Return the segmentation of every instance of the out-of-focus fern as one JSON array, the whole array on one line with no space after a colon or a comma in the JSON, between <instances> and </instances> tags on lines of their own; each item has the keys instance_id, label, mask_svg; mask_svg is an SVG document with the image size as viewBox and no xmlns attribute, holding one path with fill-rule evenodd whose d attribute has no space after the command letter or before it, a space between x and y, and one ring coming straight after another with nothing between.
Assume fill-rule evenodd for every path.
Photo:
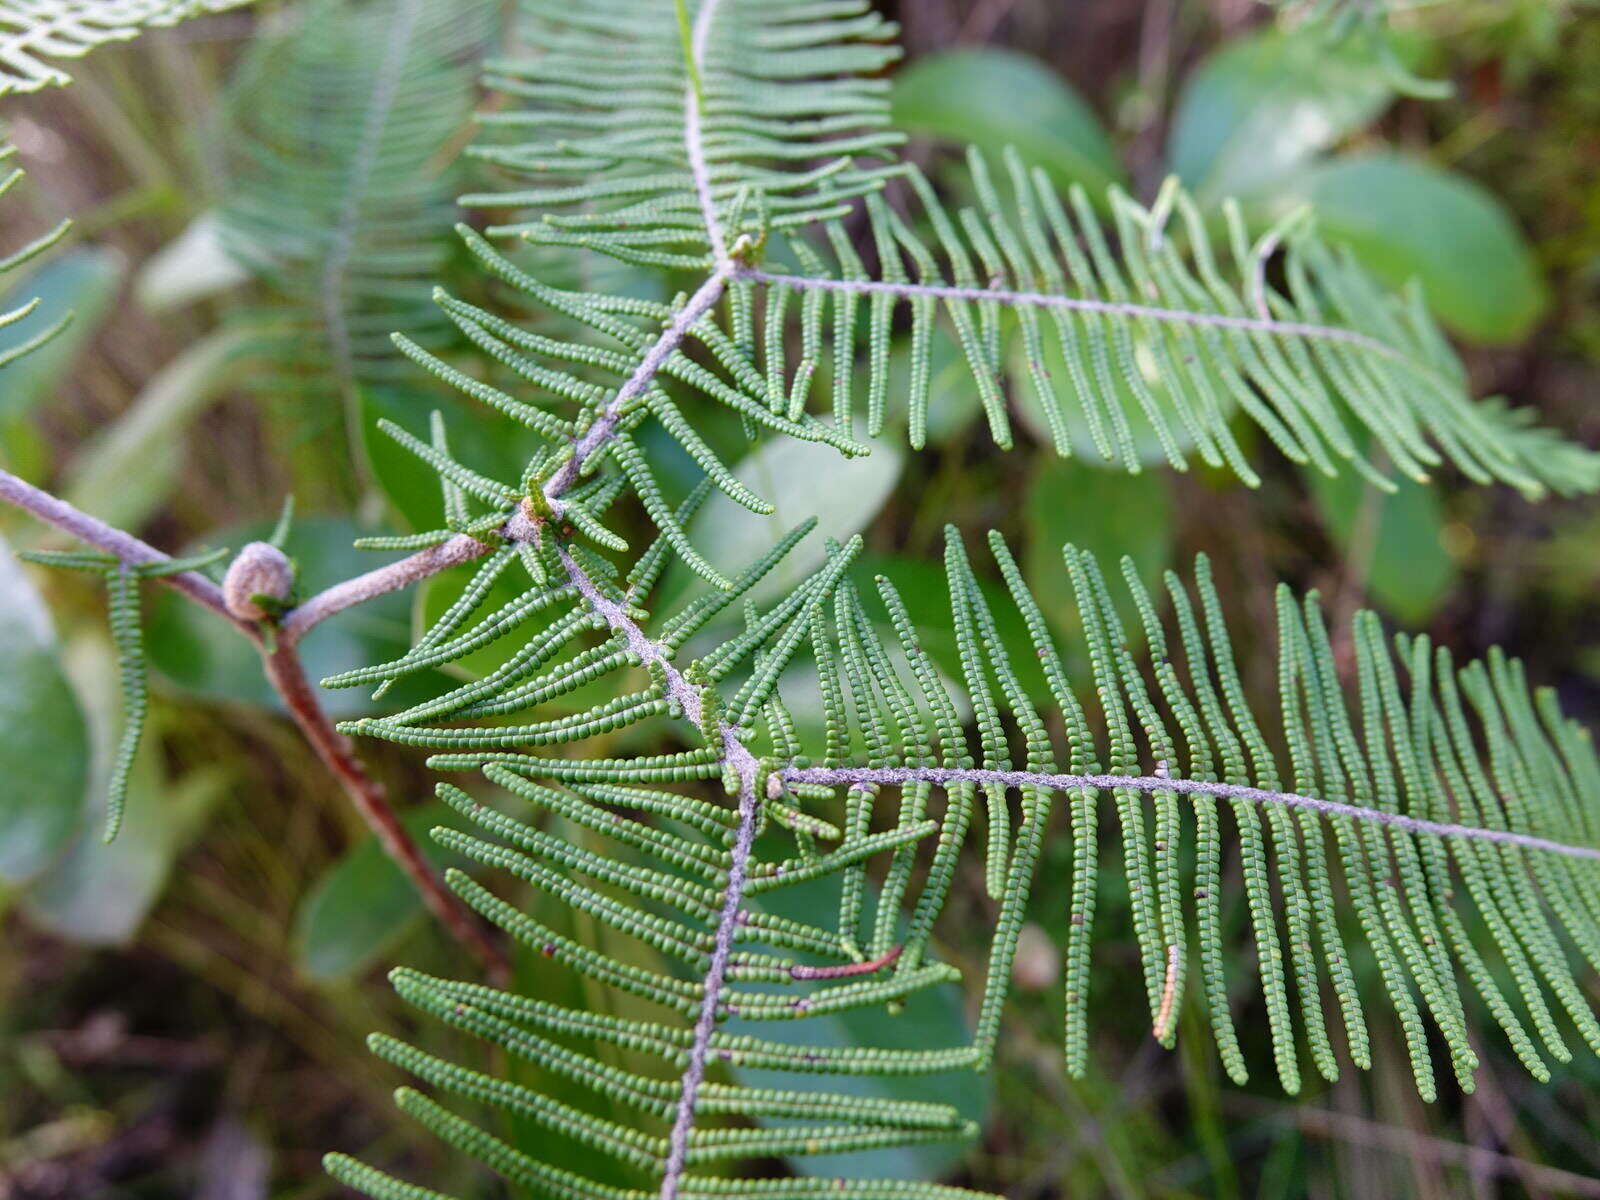
<instances>
[{"instance_id":1,"label":"out-of-focus fern","mask_svg":"<svg viewBox=\"0 0 1600 1200\"><path fill-rule=\"evenodd\" d=\"M187 19L239 7L250 0L0 0L0 96L12 92L28 92L69 83L71 77L49 60L79 58L98 46L135 37L145 28L169 27Z\"/></svg>"},{"instance_id":2,"label":"out-of-focus fern","mask_svg":"<svg viewBox=\"0 0 1600 1200\"><path fill-rule=\"evenodd\" d=\"M284 28L256 40L232 87L223 144L231 165L230 188L221 213L224 246L246 267L268 278L290 305L268 315L281 327L269 346L285 387L342 405L352 439L360 432L359 387L393 379L398 361L388 335L400 327L427 344L449 329L430 298L457 214L449 193L450 141L464 129L474 99L476 70L493 28L492 0L308 0Z\"/></svg>"}]
</instances>

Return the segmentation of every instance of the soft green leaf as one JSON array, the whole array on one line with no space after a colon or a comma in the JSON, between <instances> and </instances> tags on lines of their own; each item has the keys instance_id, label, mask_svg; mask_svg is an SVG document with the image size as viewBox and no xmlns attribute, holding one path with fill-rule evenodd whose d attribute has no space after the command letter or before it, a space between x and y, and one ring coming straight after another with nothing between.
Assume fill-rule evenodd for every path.
<instances>
[{"instance_id":1,"label":"soft green leaf","mask_svg":"<svg viewBox=\"0 0 1600 1200\"><path fill-rule=\"evenodd\" d=\"M1444 539L1445 518L1437 494L1428 487L1401 480L1395 493L1387 494L1349 474L1329 478L1318 472L1304 472L1318 509L1354 573L1365 575L1367 593L1384 609L1408 627L1424 627L1455 586L1459 571Z\"/></svg>"},{"instance_id":2,"label":"soft green leaf","mask_svg":"<svg viewBox=\"0 0 1600 1200\"><path fill-rule=\"evenodd\" d=\"M734 468L738 479L777 510L769 516L757 515L719 492L713 495L690 526L690 537L717 569L736 572L772 548L786 532L809 517L816 517L817 527L752 594L759 601L792 586L825 559L825 539L845 540L869 526L893 490L903 464L903 452L889 440L874 441L870 455L848 459L826 444L781 438L761 444Z\"/></svg>"},{"instance_id":3,"label":"soft green leaf","mask_svg":"<svg viewBox=\"0 0 1600 1200\"><path fill-rule=\"evenodd\" d=\"M75 456L68 468L65 499L117 527L138 527L167 500L188 458L185 436L193 421L216 399L232 378L247 338L242 332L223 329L190 344L148 382L126 411L99 431Z\"/></svg>"},{"instance_id":4,"label":"soft green leaf","mask_svg":"<svg viewBox=\"0 0 1600 1200\"><path fill-rule=\"evenodd\" d=\"M323 983L358 975L381 960L424 912L422 900L414 885L390 859L374 835L363 838L313 884L296 913L294 940L299 963L309 977ZM438 870L466 865L465 859L438 846L427 834L436 825L463 826L460 816L441 802L433 801L401 816L401 824L417 842L425 858Z\"/></svg>"},{"instance_id":5,"label":"soft green leaf","mask_svg":"<svg viewBox=\"0 0 1600 1200\"><path fill-rule=\"evenodd\" d=\"M0 302L2 312L37 298L38 306L26 317L0 329L0 355L42 333L71 312L71 322L51 340L0 369L0 418L12 418L27 414L50 397L108 314L121 280L124 263L121 254L107 248L84 246L63 253L17 279Z\"/></svg>"},{"instance_id":6,"label":"soft green leaf","mask_svg":"<svg viewBox=\"0 0 1600 1200\"><path fill-rule=\"evenodd\" d=\"M89 746L85 721L72 688L61 666L54 630L42 600L5 543L0 540L0 680L0 778L11 782L0 790L0 881L14 883L37 874L62 848L81 819L87 783Z\"/></svg>"},{"instance_id":7,"label":"soft green leaf","mask_svg":"<svg viewBox=\"0 0 1600 1200\"><path fill-rule=\"evenodd\" d=\"M1199 66L1183 87L1168 144L1168 166L1205 202L1246 193L1272 182L1374 119L1393 96L1389 70L1370 39L1350 39L1334 42L1311 31L1296 32L1273 29L1230 41Z\"/></svg>"},{"instance_id":8,"label":"soft green leaf","mask_svg":"<svg viewBox=\"0 0 1600 1200\"><path fill-rule=\"evenodd\" d=\"M1064 80L1035 58L1008 50L987 47L944 52L922 58L896 76L892 96L892 114L895 125L911 134L927 134L997 153L1013 145L1028 164L1042 167L1060 187L1079 182L1095 193L1126 178L1095 114Z\"/></svg>"},{"instance_id":9,"label":"soft green leaf","mask_svg":"<svg viewBox=\"0 0 1600 1200\"><path fill-rule=\"evenodd\" d=\"M1525 336L1546 307L1547 295L1533 252L1505 207L1484 188L1463 176L1393 153L1372 153L1324 163L1291 177L1272 203L1275 212L1303 202L1315 207L1319 229L1329 241L1346 245L1375 277L1395 286L1416 278L1431 308L1445 325L1465 337L1491 343L1510 343Z\"/></svg>"},{"instance_id":10,"label":"soft green leaf","mask_svg":"<svg viewBox=\"0 0 1600 1200\"><path fill-rule=\"evenodd\" d=\"M1077 631L1077 610L1060 549L1069 542L1088 550L1110 568L1125 555L1132 557L1146 586L1154 588L1173 557L1173 515L1168 483L1164 475L1131 476L1122 472L1097 469L1085 463L1043 455L1037 457L1027 482L1023 513L1025 535L1022 556L1023 573L1046 618L1065 632ZM1131 608L1119 591L1116 598L1130 629L1139 629Z\"/></svg>"},{"instance_id":11,"label":"soft green leaf","mask_svg":"<svg viewBox=\"0 0 1600 1200\"><path fill-rule=\"evenodd\" d=\"M215 211L207 210L194 218L181 234L152 254L140 268L135 281L135 295L142 306L152 312L159 312L207 299L238 286L250 279L250 273L227 251L222 242L220 217Z\"/></svg>"}]
</instances>

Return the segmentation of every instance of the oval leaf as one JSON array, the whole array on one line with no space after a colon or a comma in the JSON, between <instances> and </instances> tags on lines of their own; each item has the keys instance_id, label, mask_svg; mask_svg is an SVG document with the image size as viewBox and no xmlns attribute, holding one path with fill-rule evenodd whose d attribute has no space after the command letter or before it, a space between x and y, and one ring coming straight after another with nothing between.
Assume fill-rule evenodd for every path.
<instances>
[{"instance_id":1,"label":"oval leaf","mask_svg":"<svg viewBox=\"0 0 1600 1200\"><path fill-rule=\"evenodd\" d=\"M35 875L59 853L81 819L86 795L89 745L86 723L74 692L61 667L54 631L43 601L4 542L0 540L0 680L0 778L11 782L0 790L0 881L13 884Z\"/></svg>"},{"instance_id":2,"label":"oval leaf","mask_svg":"<svg viewBox=\"0 0 1600 1200\"><path fill-rule=\"evenodd\" d=\"M1178 103L1168 147L1169 165L1203 202L1246 193L1285 174L1377 116L1393 97L1388 66L1369 39L1330 40L1311 31L1270 30L1231 41L1200 65L1185 84Z\"/></svg>"},{"instance_id":3,"label":"oval leaf","mask_svg":"<svg viewBox=\"0 0 1600 1200\"><path fill-rule=\"evenodd\" d=\"M1548 297L1533 253L1508 211L1494 196L1467 178L1394 153L1382 152L1330 161L1293 176L1273 205L1276 212L1303 202L1315 207L1320 232L1331 242L1346 245L1369 271L1391 286L1417 279L1428 303L1443 324L1467 338L1490 343L1512 342L1524 336L1542 313Z\"/></svg>"},{"instance_id":4,"label":"oval leaf","mask_svg":"<svg viewBox=\"0 0 1600 1200\"><path fill-rule=\"evenodd\" d=\"M1058 185L1082 184L1092 195L1102 193L1111 184L1124 182L1125 176L1094 112L1062 79L1035 58L1011 51L985 48L952 51L924 57L895 77L892 95L892 118L896 126L909 133L929 135L979 147L997 157L1006 146L1014 146L1026 162L1042 167Z\"/></svg>"}]
</instances>

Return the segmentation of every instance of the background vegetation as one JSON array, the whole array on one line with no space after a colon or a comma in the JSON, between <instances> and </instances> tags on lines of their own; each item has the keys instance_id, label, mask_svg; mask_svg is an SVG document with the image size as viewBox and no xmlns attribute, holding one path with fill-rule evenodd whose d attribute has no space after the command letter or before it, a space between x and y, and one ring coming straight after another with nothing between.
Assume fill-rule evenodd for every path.
<instances>
[{"instance_id":1,"label":"background vegetation","mask_svg":"<svg viewBox=\"0 0 1600 1200\"><path fill-rule=\"evenodd\" d=\"M453 273L450 200L483 166L454 170L478 64L516 22L486 5L421 5L443 27L407 65L435 96L352 187L338 119L382 81L383 60L368 52L395 18L382 1L228 13L95 52L69 89L7 104L30 185L7 219L17 241L73 214L74 234L12 286L46 300L33 325L0 330L0 348L74 308L73 328L0 388L0 463L159 545L239 544L266 531L289 493L302 514L293 550L312 589L369 566L352 538L437 525L402 457L366 435L377 416L417 427L440 401L374 331L443 337L406 280ZM100 594L78 580L28 572L0 556L0 644L8 670L57 677L52 710L0 744L0 777L74 799L61 819L0 842L0 1195L12 1197L310 1197L336 1194L317 1160L333 1146L465 1195L490 1193L406 1126L387 1100L397 1076L363 1049L366 1031L402 1023L381 965L461 966L274 704L246 645L150 594L153 714L121 838L100 846L90 811L118 721ZM1066 183L1124 181L1144 200L1174 170L1206 201L1236 194L1257 220L1310 200L1324 228L1394 283L1416 275L1435 313L1464 346L1477 394L1505 392L1587 445L1600 443L1600 13L1545 0L1465 0L1406 13L1391 44L1276 33L1271 9L1245 0L905 0L895 114L936 176L949 139L1017 149ZM1238 614L1268 629L1273 582L1320 588L1339 614L1371 603L1398 625L1432 632L1465 658L1499 642L1560 691L1565 709L1600 726L1600 511L1592 500L1538 504L1448 478L1386 498L1352 479L1311 480L1260 446L1265 482L1254 495L1220 472L1120 474L1045 455L992 453L959 369L934 404L933 454L775 466L776 443L744 465L799 513L841 494L830 532L866 531L872 569L915 584L947 523L996 528L1040 556L1068 539L1152 573L1207 551ZM1242 1090L1223 1079L1203 1036L1160 1051L1139 1015L1138 978L1103 953L1095 1065L1082 1082L1060 1073L1058 964L1049 934L1066 908L1046 861L992 1090L970 1098L988 1132L967 1156L897 1163L1017 1197L1600 1195L1600 1066L1581 1057L1540 1088L1489 1044L1478 1094L1421 1104L1398 1046L1378 1043L1374 1071L1289 1104L1267 1076ZM313 676L398 654L416 615L449 602L447 578L343 616L305 644ZM420 756L370 742L361 750L419 830L439 821ZM461 405L448 412L455 447L468 462L520 464L506 427ZM946 932L952 956L984 944L991 908L973 876ZM436 250L375 283L366 271L396 227ZM922 1045L955 1010L904 1017L898 1036ZM54 637L20 642L42 592L53 615ZM625 287L668 296L673 282L640 271ZM334 172L331 203L305 180L319 166ZM6 516L0 532L20 546L40 535ZM523 965L520 987L566 987ZM431 1025L407 1035L430 1046L449 1036ZM362 697L329 693L341 716ZM1057 576L1031 571L1043 600ZM487 286L463 270L456 294Z\"/></svg>"}]
</instances>

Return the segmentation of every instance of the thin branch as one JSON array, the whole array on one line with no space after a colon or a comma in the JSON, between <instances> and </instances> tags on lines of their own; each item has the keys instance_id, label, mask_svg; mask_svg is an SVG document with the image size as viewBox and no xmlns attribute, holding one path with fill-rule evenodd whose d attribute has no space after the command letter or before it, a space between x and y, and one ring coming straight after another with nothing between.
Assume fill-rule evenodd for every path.
<instances>
[{"instance_id":1,"label":"thin branch","mask_svg":"<svg viewBox=\"0 0 1600 1200\"><path fill-rule=\"evenodd\" d=\"M559 499L579 479L588 460L601 448L612 440L629 401L643 392L669 357L676 351L690 330L721 298L728 280L737 271L737 263L721 260L716 271L705 280L640 361L636 369L592 422L576 445L575 451L544 487L544 496L559 514Z\"/></svg>"},{"instance_id":2,"label":"thin branch","mask_svg":"<svg viewBox=\"0 0 1600 1200\"><path fill-rule=\"evenodd\" d=\"M1212 327L1342 342L1400 361L1405 361L1393 348L1372 337L1338 327L1172 309L1051 294L1000 289L863 280L847 280L774 273L742 265L734 271L734 278L766 284L781 284L799 291L816 290L855 294L889 294L905 298L930 298L947 301L992 302L1014 306L1066 309L1195 326Z\"/></svg>"},{"instance_id":3,"label":"thin branch","mask_svg":"<svg viewBox=\"0 0 1600 1200\"><path fill-rule=\"evenodd\" d=\"M131 535L116 529L6 471L0 469L0 498L80 540L117 558L130 566L154 565L170 561L170 556ZM259 634L254 626L233 616L226 607L220 587L202 574L191 571L160 577L160 581L228 620L249 636L259 640Z\"/></svg>"},{"instance_id":4,"label":"thin branch","mask_svg":"<svg viewBox=\"0 0 1600 1200\"><path fill-rule=\"evenodd\" d=\"M221 587L194 571L158 577L194 601L226 618L261 650L265 672L303 735L344 789L389 856L412 881L430 909L455 937L483 960L492 978L505 979L509 968L504 957L457 898L443 886L389 806L382 789L354 756L348 741L336 731L318 701L295 650L293 638L280 635L269 651L257 624L239 617L228 610ZM171 557L133 536L114 528L0 469L0 498L134 567L169 562Z\"/></svg>"},{"instance_id":5,"label":"thin branch","mask_svg":"<svg viewBox=\"0 0 1600 1200\"><path fill-rule=\"evenodd\" d=\"M334 585L316 594L283 615L278 635L293 645L314 626L348 608L402 588L455 566L486 555L494 548L489 543L465 534L458 534L448 540L395 562Z\"/></svg>"},{"instance_id":6,"label":"thin branch","mask_svg":"<svg viewBox=\"0 0 1600 1200\"><path fill-rule=\"evenodd\" d=\"M389 805L382 787L370 776L354 754L350 741L335 730L322 708L293 647L281 639L273 650L262 652L266 673L307 741L344 790L393 862L403 871L442 925L485 964L491 978L503 984L509 977L509 964L503 953L457 897L446 888Z\"/></svg>"},{"instance_id":7,"label":"thin branch","mask_svg":"<svg viewBox=\"0 0 1600 1200\"><path fill-rule=\"evenodd\" d=\"M838 786L860 784L902 785L911 782L991 784L1020 788L1029 787L1053 791L1126 789L1140 792L1203 796L1309 810L1330 817L1346 817L1385 825L1408 832L1439 837L1474 839L1577 858L1600 861L1600 849L1563 843L1533 835L1425 820L1400 814L1297 794L1210 781L1154 776L1048 774L1019 771L941 768L792 768L782 773L786 781Z\"/></svg>"}]
</instances>

